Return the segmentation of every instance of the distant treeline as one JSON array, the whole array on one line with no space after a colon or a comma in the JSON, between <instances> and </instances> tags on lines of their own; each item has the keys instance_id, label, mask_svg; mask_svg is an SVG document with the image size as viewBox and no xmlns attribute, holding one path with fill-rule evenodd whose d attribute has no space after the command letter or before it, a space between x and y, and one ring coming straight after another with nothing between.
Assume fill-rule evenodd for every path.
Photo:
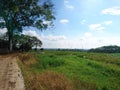
<instances>
[{"instance_id":1,"label":"distant treeline","mask_svg":"<svg viewBox=\"0 0 120 90\"><path fill-rule=\"evenodd\" d=\"M105 46L93 49L88 50L89 52L93 52L106 53L120 53L120 46L112 45L110 46Z\"/></svg>"},{"instance_id":2,"label":"distant treeline","mask_svg":"<svg viewBox=\"0 0 120 90\"><path fill-rule=\"evenodd\" d=\"M44 50L49 50L62 51L72 51L85 52L89 52L102 53L120 53L120 46L112 45L108 46L105 46L97 48L91 49L66 49L58 48L60 49L56 48L44 48Z\"/></svg>"},{"instance_id":3,"label":"distant treeline","mask_svg":"<svg viewBox=\"0 0 120 90\"><path fill-rule=\"evenodd\" d=\"M87 49L75 49L63 48L44 48L44 50L48 50L61 51L75 51L86 52L89 50Z\"/></svg>"}]
</instances>

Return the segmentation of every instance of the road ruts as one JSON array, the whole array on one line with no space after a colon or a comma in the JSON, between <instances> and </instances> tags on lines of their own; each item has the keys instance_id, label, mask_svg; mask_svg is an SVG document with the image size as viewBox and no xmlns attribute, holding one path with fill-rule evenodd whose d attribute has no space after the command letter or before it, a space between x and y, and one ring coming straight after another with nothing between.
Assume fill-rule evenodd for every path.
<instances>
[{"instance_id":1,"label":"road ruts","mask_svg":"<svg viewBox=\"0 0 120 90\"><path fill-rule=\"evenodd\" d=\"M16 61L16 58L11 57L9 56L10 57L4 56L0 56L0 90L25 90L24 82L21 72L20 67L19 69L18 65Z\"/></svg>"}]
</instances>

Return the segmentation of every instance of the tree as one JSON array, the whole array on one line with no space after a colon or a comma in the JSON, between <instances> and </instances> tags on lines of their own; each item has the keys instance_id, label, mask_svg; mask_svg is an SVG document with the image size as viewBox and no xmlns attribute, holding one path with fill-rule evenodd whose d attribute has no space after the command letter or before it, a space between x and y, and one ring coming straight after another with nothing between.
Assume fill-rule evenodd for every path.
<instances>
[{"instance_id":1,"label":"tree","mask_svg":"<svg viewBox=\"0 0 120 90\"><path fill-rule=\"evenodd\" d=\"M33 36L34 37L31 37L32 46L35 46L35 50L37 50L38 45L39 47L43 44L42 43L37 37Z\"/></svg>"},{"instance_id":2,"label":"tree","mask_svg":"<svg viewBox=\"0 0 120 90\"><path fill-rule=\"evenodd\" d=\"M8 37L9 41L9 49L11 53L12 49L13 39L14 34L22 32L22 30L26 27L34 27L41 30L46 29L51 25L52 25L52 23L55 18L53 14L53 6L54 6L51 2L50 0L0 0L0 28L7 28Z\"/></svg>"},{"instance_id":3,"label":"tree","mask_svg":"<svg viewBox=\"0 0 120 90\"><path fill-rule=\"evenodd\" d=\"M14 34L13 43L13 49L15 50L28 51L32 49L32 47L36 47L36 50L38 45L39 47L43 44L42 43L37 37L24 35L25 34L18 35L20 34L16 34L15 36Z\"/></svg>"}]
</instances>

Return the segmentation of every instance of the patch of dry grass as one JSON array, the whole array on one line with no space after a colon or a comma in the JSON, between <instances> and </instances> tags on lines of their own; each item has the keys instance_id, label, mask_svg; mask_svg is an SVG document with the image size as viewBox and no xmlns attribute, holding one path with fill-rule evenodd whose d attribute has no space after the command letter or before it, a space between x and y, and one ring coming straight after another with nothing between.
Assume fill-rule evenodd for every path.
<instances>
[{"instance_id":1,"label":"patch of dry grass","mask_svg":"<svg viewBox=\"0 0 120 90\"><path fill-rule=\"evenodd\" d=\"M29 83L27 87L28 90L73 90L71 84L70 83L66 78L66 77L60 74L53 72L49 71L45 71L47 72L44 72L40 74L35 75L29 78L29 82L27 83Z\"/></svg>"},{"instance_id":2,"label":"patch of dry grass","mask_svg":"<svg viewBox=\"0 0 120 90\"><path fill-rule=\"evenodd\" d=\"M19 60L26 66L31 66L33 64L37 63L37 59L34 55L33 53L26 53L22 54L19 54Z\"/></svg>"}]
</instances>

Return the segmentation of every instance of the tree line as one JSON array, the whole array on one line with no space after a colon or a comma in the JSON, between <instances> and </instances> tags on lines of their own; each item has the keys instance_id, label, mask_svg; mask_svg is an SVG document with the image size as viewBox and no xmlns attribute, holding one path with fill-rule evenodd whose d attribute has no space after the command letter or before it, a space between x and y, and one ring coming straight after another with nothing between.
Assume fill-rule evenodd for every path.
<instances>
[{"instance_id":1,"label":"tree line","mask_svg":"<svg viewBox=\"0 0 120 90\"><path fill-rule=\"evenodd\" d=\"M90 49L89 52L93 52L104 53L120 53L120 47L115 45L111 45L109 46L105 46L93 49Z\"/></svg>"},{"instance_id":2,"label":"tree line","mask_svg":"<svg viewBox=\"0 0 120 90\"><path fill-rule=\"evenodd\" d=\"M42 41L38 39L38 38L34 36L30 36L22 34L15 34L13 37L12 45L13 51L19 51L23 52L24 51L28 51L32 49L34 46L35 50L38 50L36 49L42 45ZM9 47L8 37L5 33L1 38L0 36L0 48L4 48L2 49Z\"/></svg>"}]
</instances>

